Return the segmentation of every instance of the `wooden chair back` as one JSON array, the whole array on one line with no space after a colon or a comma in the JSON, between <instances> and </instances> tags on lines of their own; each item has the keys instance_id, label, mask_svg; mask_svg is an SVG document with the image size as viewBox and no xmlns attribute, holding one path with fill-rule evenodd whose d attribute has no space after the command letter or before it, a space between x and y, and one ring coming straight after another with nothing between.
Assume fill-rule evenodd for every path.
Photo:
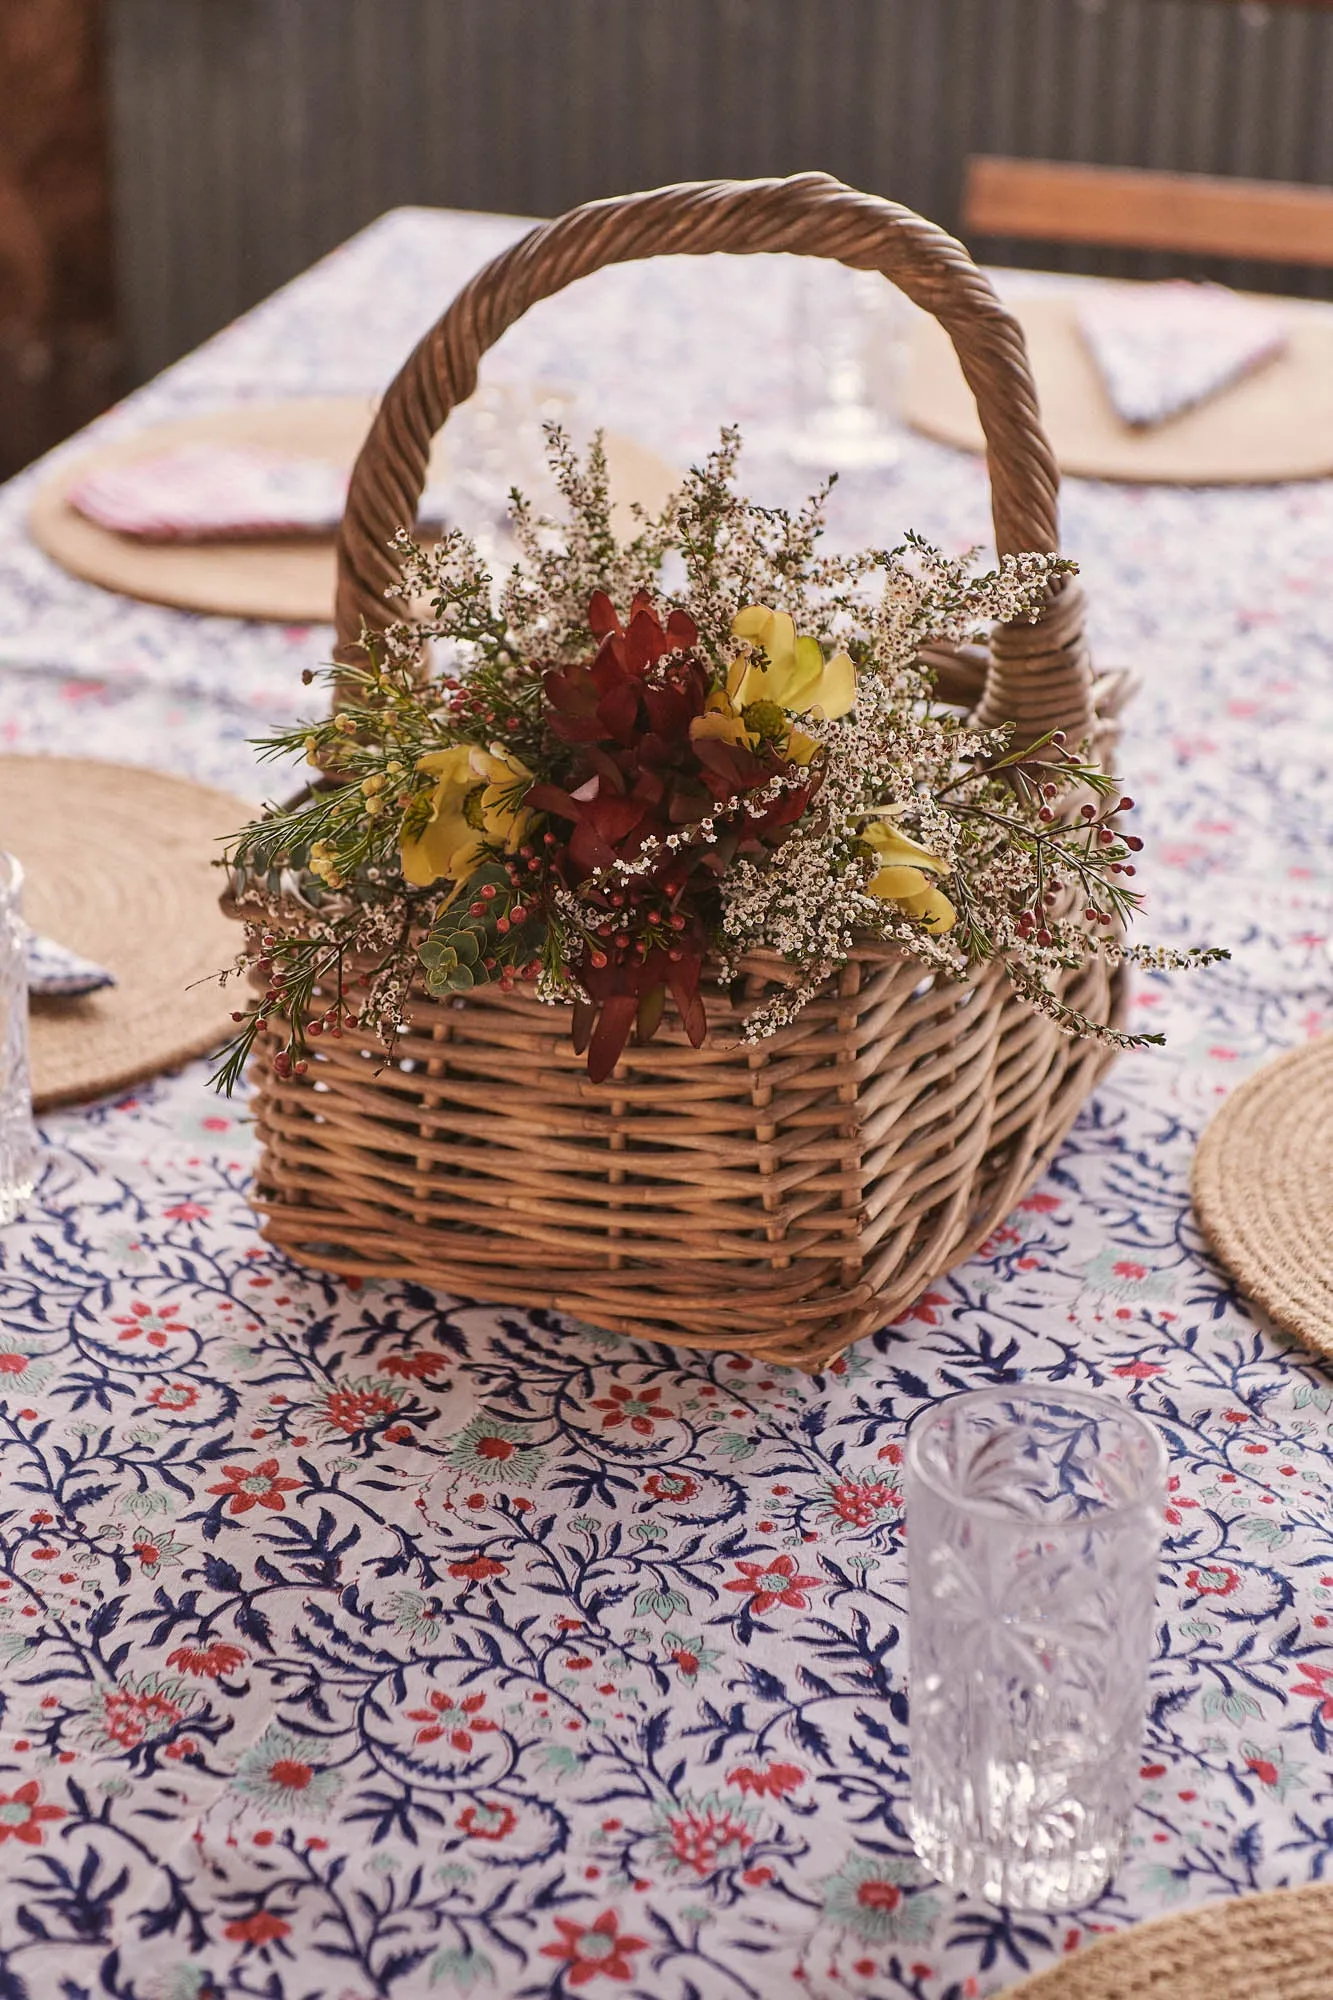
<instances>
[{"instance_id":1,"label":"wooden chair back","mask_svg":"<svg viewBox=\"0 0 1333 2000\"><path fill-rule=\"evenodd\" d=\"M962 209L964 234L1252 259L1333 268L1333 190L1297 184L991 156L974 156L967 161Z\"/></svg>"}]
</instances>

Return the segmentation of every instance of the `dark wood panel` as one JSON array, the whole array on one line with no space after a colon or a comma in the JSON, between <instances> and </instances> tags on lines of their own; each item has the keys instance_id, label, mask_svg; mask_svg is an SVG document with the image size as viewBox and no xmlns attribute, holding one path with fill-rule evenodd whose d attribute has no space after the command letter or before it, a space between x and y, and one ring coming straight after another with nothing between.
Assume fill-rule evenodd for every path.
<instances>
[{"instance_id":1,"label":"dark wood panel","mask_svg":"<svg viewBox=\"0 0 1333 2000\"><path fill-rule=\"evenodd\" d=\"M956 228L964 157L985 152L1325 184L1333 178L1333 14L1326 7L1213 0L110 0L121 290L135 373L149 374L388 207L409 201L549 215L582 199L677 178L780 172L818 166L903 200ZM1195 270L1275 289L1327 291L1330 277L1276 265L1207 264L1116 250L1042 250L985 239L986 255L1113 271Z\"/></svg>"}]
</instances>

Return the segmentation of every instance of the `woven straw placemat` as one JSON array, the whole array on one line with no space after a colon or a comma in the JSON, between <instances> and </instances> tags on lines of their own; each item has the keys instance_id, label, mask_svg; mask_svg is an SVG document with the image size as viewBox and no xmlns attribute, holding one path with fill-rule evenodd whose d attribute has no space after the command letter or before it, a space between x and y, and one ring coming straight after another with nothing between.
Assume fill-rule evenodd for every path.
<instances>
[{"instance_id":1,"label":"woven straw placemat","mask_svg":"<svg viewBox=\"0 0 1333 2000\"><path fill-rule=\"evenodd\" d=\"M1179 484L1257 484L1325 477L1333 472L1333 325L1292 302L1286 352L1219 394L1159 425L1141 431L1124 424L1115 411L1076 324L1076 302L1069 297L1040 294L1010 301L1026 333L1045 429L1064 473L1118 481ZM983 442L974 402L961 373L953 347L937 321L924 317L916 328L903 414L916 428L947 443L980 452Z\"/></svg>"},{"instance_id":2,"label":"woven straw placemat","mask_svg":"<svg viewBox=\"0 0 1333 2000\"><path fill-rule=\"evenodd\" d=\"M1063 1963L1006 1991L1002 2000L1329 2000L1333 1993L1333 1884L1317 1883L1305 1887L1227 1899L1187 1913L1154 1920L1082 1950Z\"/></svg>"},{"instance_id":3,"label":"woven straw placemat","mask_svg":"<svg viewBox=\"0 0 1333 2000\"><path fill-rule=\"evenodd\" d=\"M73 574L118 593L182 609L285 623L327 622L332 619L336 576L333 538L304 538L165 545L118 534L85 518L67 503L67 492L92 470L155 456L186 443L213 441L319 458L350 467L370 425L375 405L368 398L302 398L276 404L250 403L151 428L66 461L35 493L27 524L32 537L45 552ZM659 507L679 480L656 454L615 432L605 438L616 525L622 534L630 527L629 505L636 500L651 510ZM431 479L447 479L448 434L432 453Z\"/></svg>"},{"instance_id":4,"label":"woven straw placemat","mask_svg":"<svg viewBox=\"0 0 1333 2000\"><path fill-rule=\"evenodd\" d=\"M1193 1203L1204 1233L1241 1288L1280 1327L1310 1346L1333 1353L1333 1036L1324 1036L1263 1066L1234 1091L1202 1136L1193 1165Z\"/></svg>"},{"instance_id":5,"label":"woven straw placemat","mask_svg":"<svg viewBox=\"0 0 1333 2000\"><path fill-rule=\"evenodd\" d=\"M23 912L35 929L112 970L118 984L81 998L33 999L30 1014L34 1098L39 1110L104 1095L219 1047L229 1032L234 998L217 984L216 973L234 960L238 933L217 906L224 877L212 865L224 840L253 816L246 804L225 794L144 769L77 759L0 757L0 846L15 853L25 869Z\"/></svg>"}]
</instances>

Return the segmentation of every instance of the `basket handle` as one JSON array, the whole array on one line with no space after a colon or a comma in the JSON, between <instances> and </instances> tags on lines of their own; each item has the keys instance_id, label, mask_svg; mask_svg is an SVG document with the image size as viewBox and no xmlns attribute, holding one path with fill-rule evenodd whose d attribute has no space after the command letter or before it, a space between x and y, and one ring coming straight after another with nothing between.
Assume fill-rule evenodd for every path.
<instances>
[{"instance_id":1,"label":"basket handle","mask_svg":"<svg viewBox=\"0 0 1333 2000\"><path fill-rule=\"evenodd\" d=\"M953 341L985 433L997 548L1002 553L1058 550L1057 467L1041 424L1022 331L961 244L906 207L857 191L820 172L780 179L687 183L583 205L535 229L476 273L416 348L386 392L354 468L338 539L337 636L340 659L355 659L363 625L377 631L404 608L389 602L398 576L388 542L401 525L415 521L433 438L453 409L473 393L481 356L531 305L605 265L664 254L791 252L828 257L855 268L878 270L942 323ZM1070 578L1056 579L1038 623L996 627L978 722L985 727L1012 720L1027 740L1058 726L1080 742L1093 732L1092 673L1083 634L1082 594Z\"/></svg>"}]
</instances>

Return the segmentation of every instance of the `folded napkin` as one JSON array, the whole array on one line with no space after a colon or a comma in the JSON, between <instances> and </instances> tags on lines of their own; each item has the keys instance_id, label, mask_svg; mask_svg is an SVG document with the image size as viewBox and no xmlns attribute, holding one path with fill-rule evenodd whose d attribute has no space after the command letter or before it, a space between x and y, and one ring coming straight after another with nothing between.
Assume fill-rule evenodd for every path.
<instances>
[{"instance_id":1,"label":"folded napkin","mask_svg":"<svg viewBox=\"0 0 1333 2000\"><path fill-rule=\"evenodd\" d=\"M142 459L93 470L69 490L69 504L100 526L143 541L187 543L324 536L334 533L341 519L349 475L332 462L249 447L198 442ZM447 518L443 494L435 488L425 494L417 518L435 525Z\"/></svg>"},{"instance_id":2,"label":"folded napkin","mask_svg":"<svg viewBox=\"0 0 1333 2000\"><path fill-rule=\"evenodd\" d=\"M30 994L46 997L76 997L116 984L114 975L103 967L28 929L25 944L27 981Z\"/></svg>"},{"instance_id":3,"label":"folded napkin","mask_svg":"<svg viewBox=\"0 0 1333 2000\"><path fill-rule=\"evenodd\" d=\"M1078 308L1078 324L1114 407L1125 423L1139 428L1154 425L1204 401L1280 353L1288 343L1282 312L1213 284L1173 281L1132 288L1092 290Z\"/></svg>"}]
</instances>

